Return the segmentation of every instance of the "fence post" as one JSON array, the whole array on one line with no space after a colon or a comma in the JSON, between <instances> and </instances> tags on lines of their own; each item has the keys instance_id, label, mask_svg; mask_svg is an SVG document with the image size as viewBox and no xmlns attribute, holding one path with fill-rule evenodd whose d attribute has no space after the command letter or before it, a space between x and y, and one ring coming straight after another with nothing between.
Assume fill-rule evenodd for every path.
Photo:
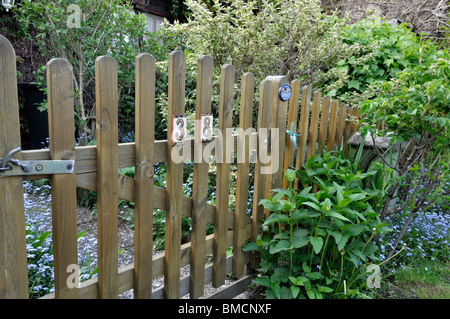
<instances>
[{"instance_id":1,"label":"fence post","mask_svg":"<svg viewBox=\"0 0 450 319\"><path fill-rule=\"evenodd\" d=\"M278 93L281 85L287 83L287 78L283 76L270 76L261 82L260 89L260 100L258 114L258 149L257 160L255 166L254 191L251 234L252 242L256 242L257 237L261 229L261 219L265 214L266 216L270 213L258 204L261 199L267 197L271 189L281 187L282 183L284 156L285 136L287 116L287 111L288 101L280 101ZM269 163L261 160L261 154L266 154L270 153L273 166L274 156L278 156L278 168L275 172L273 169L263 170L265 173L270 172L270 174L262 174L262 169L269 167ZM278 139L271 146L269 140L273 140L268 135L263 133L269 128L275 128L279 130ZM254 252L251 252L250 259L250 267L254 268L258 265L259 261ZM278 147L278 152L273 152L275 147Z\"/></svg>"},{"instance_id":2,"label":"fence post","mask_svg":"<svg viewBox=\"0 0 450 319\"><path fill-rule=\"evenodd\" d=\"M134 272L134 297L140 299L152 297L152 265L153 233L153 194L154 164L153 160L154 150L155 110L155 58L146 52L136 57L136 82L135 135L136 158L135 161L135 223Z\"/></svg>"},{"instance_id":3,"label":"fence post","mask_svg":"<svg viewBox=\"0 0 450 319\"><path fill-rule=\"evenodd\" d=\"M14 299L18 298L23 299L28 297L27 254L26 248L23 185L21 176L13 176L11 177L0 177L0 299ZM16 57L14 49L6 38L0 35L0 157L4 156L14 148L21 146L16 70ZM14 158L21 159L20 153L16 153Z\"/></svg>"},{"instance_id":4,"label":"fence post","mask_svg":"<svg viewBox=\"0 0 450 319\"><path fill-rule=\"evenodd\" d=\"M107 299L117 298L118 292L118 173L118 100L117 77L117 62L109 56L102 56L97 58L95 62L96 94L97 170L97 206L98 266L98 279L99 297Z\"/></svg>"},{"instance_id":5,"label":"fence post","mask_svg":"<svg viewBox=\"0 0 450 319\"><path fill-rule=\"evenodd\" d=\"M77 287L69 287L67 280L69 275L68 266L72 264L78 264L77 247L77 205L75 168L72 174L51 175L53 240L55 277L55 297L65 299L78 297ZM75 153L74 99L72 68L68 61L63 59L53 59L47 63L47 81L49 132L49 144L50 156L52 160L75 160Z\"/></svg>"},{"instance_id":6,"label":"fence post","mask_svg":"<svg viewBox=\"0 0 450 319\"><path fill-rule=\"evenodd\" d=\"M178 299L180 296L180 271L181 237L182 209L183 164L182 161L175 161L171 154L180 152L182 145L172 145L172 132L174 129L172 121L173 116L184 115L185 109L185 56L183 52L179 51L174 51L169 54L169 72L168 95L168 109L167 150L167 158L166 215L165 251L164 268L164 298L173 299ZM181 128L183 131L187 128Z\"/></svg>"},{"instance_id":7,"label":"fence post","mask_svg":"<svg viewBox=\"0 0 450 319\"><path fill-rule=\"evenodd\" d=\"M284 155L285 154L284 150L286 138L287 113L288 101L282 101L279 97L279 90L282 85L288 83L287 77L283 76L270 76L266 78L272 83L270 90L270 124L271 134L277 134L273 129L278 130L278 140L274 140L272 135L269 142L270 144L269 150L272 168L268 171L270 172L266 177L265 192L265 198L268 198L272 189L282 187ZM269 211L265 209L265 217L268 218ZM278 164L276 168L273 167L276 160Z\"/></svg>"}]
</instances>

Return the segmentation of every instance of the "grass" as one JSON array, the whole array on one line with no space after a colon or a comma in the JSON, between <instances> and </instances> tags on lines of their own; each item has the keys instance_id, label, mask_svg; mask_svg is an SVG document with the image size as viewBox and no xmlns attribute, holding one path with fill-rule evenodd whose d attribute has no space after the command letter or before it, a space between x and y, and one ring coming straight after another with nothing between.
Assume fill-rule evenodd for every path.
<instances>
[{"instance_id":1,"label":"grass","mask_svg":"<svg viewBox=\"0 0 450 319\"><path fill-rule=\"evenodd\" d=\"M418 299L450 299L450 261L444 262L428 260L424 259L415 264L404 268L396 273L395 278L396 283L405 290L410 290L414 291Z\"/></svg>"}]
</instances>

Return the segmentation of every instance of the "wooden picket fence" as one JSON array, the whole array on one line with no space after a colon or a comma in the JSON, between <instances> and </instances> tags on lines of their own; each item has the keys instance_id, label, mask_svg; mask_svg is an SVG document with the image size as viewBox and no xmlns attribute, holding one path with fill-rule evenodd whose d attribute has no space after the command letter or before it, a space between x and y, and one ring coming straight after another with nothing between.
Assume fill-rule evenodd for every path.
<instances>
[{"instance_id":1,"label":"wooden picket fence","mask_svg":"<svg viewBox=\"0 0 450 319\"><path fill-rule=\"evenodd\" d=\"M257 257L241 250L247 239L256 240L265 211L257 202L269 194L270 190L287 184L282 172L290 165L300 168L307 157L315 153L318 145L331 149L344 143L356 129L357 110L349 109L306 87L301 89L299 81L291 81L292 95L288 101L282 101L278 95L279 87L288 82L285 76L270 76L260 83L257 130L247 136L240 134L216 136L206 143L199 142L199 127L195 131L195 139L185 139L183 144L173 144L173 119L185 113L185 56L181 51L169 53L168 126L167 140L155 141L155 60L149 53L136 56L136 74L135 143L118 143L118 110L117 65L113 57L101 56L95 62L97 146L76 147L74 136L74 95L71 67L65 59L52 59L47 66L49 133L49 149L29 150L16 153L14 157L22 161L75 160L75 168L73 174L31 175L0 177L0 298L28 298L27 265L24 212L23 181L48 177L51 181L55 292L45 298L116 298L120 294L133 288L135 298L179 298L189 292L191 298L200 298L204 293L204 285L211 281L214 288L223 285L227 274L231 271L236 283L212 296L218 298L231 298L245 290L252 277L251 271L258 263ZM97 191L98 277L83 282L77 287L68 287L68 265L77 264L77 208L76 187ZM0 35L0 157L20 145L19 116L16 73L16 56L11 44ZM216 157L226 154L226 144L231 143L234 151L246 151L237 165L235 212L229 210L230 165L227 161L217 162L216 191L215 205L207 204L208 162L203 159L194 161L193 198L182 196L183 163L172 159L172 154L189 149L181 155L187 161L210 146L216 142ZM118 269L118 198L135 202L134 263ZM233 65L223 65L221 75L218 129L223 132L232 126L235 75ZM212 77L213 65L211 56L201 56L199 60L195 117L200 120L203 114L211 113ZM245 73L241 82L240 129L251 129L255 82L252 73ZM165 252L153 255L153 209L166 210ZM167 162L167 188L154 186L154 163ZM250 153L255 159L252 217L247 216ZM191 242L181 245L181 216L192 217ZM277 155L280 168L270 174L261 174L262 169L271 164L260 160L260 154ZM276 143L271 142L268 135L262 135L262 128L279 128ZM118 174L118 168L135 166L135 179ZM164 288L152 292L152 280L164 275ZM287 140L291 137L285 130L299 133L297 148ZM189 278L180 278L180 268L190 264ZM214 234L206 236L206 222L215 224ZM213 265L205 268L205 257L213 254ZM233 245L233 255L227 258L226 249Z\"/></svg>"}]
</instances>

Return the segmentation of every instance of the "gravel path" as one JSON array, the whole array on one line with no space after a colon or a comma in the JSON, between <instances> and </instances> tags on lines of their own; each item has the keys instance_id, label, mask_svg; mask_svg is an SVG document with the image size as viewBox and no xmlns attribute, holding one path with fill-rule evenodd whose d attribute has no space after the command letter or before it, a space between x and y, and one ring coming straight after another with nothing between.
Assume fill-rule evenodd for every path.
<instances>
[{"instance_id":1,"label":"gravel path","mask_svg":"<svg viewBox=\"0 0 450 319\"><path fill-rule=\"evenodd\" d=\"M83 238L79 239L79 250L88 252L88 256L92 259L97 259L97 251L96 244L97 240L96 233L97 226L95 216L91 214L91 210L82 207L78 209L78 232L86 231ZM133 249L134 237L134 233L132 229L128 227L128 222L120 217L118 228L119 232L118 241L119 251L123 250L119 255L119 261L118 259L119 268L133 263L134 254ZM201 298L206 298L216 292L226 287L235 281L231 278L227 277L224 285L216 289L209 284L205 285L205 295ZM152 286L153 290L163 287L164 283L164 276L162 276L153 280ZM119 298L124 299L133 299L133 289L130 290L119 295ZM235 297L235 299L247 299L251 298L252 294L248 292L245 292ZM189 264L181 269L181 278L189 275ZM162 252L153 250L153 255ZM189 294L182 297L184 299L189 298Z\"/></svg>"}]
</instances>

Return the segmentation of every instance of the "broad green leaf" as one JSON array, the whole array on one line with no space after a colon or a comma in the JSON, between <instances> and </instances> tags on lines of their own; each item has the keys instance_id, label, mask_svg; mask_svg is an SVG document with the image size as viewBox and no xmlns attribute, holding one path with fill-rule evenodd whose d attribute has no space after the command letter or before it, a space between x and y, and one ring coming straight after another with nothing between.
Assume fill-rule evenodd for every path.
<instances>
[{"instance_id":1,"label":"broad green leaf","mask_svg":"<svg viewBox=\"0 0 450 319\"><path fill-rule=\"evenodd\" d=\"M350 261L356 266L358 266L358 259L355 254L351 252L347 252L344 257L345 259Z\"/></svg>"},{"instance_id":2,"label":"broad green leaf","mask_svg":"<svg viewBox=\"0 0 450 319\"><path fill-rule=\"evenodd\" d=\"M289 216L284 214L281 214L273 213L264 221L263 226L268 225L272 223L279 222L286 222L289 220Z\"/></svg>"},{"instance_id":3,"label":"broad green leaf","mask_svg":"<svg viewBox=\"0 0 450 319\"><path fill-rule=\"evenodd\" d=\"M336 191L336 193L338 205L340 205L339 203L344 200L343 195L343 191L344 187L341 186L335 182L333 182L333 186L335 187Z\"/></svg>"},{"instance_id":4,"label":"broad green leaf","mask_svg":"<svg viewBox=\"0 0 450 319\"><path fill-rule=\"evenodd\" d=\"M342 215L336 212L332 211L328 212L326 212L326 215L332 217L336 218L341 220L350 222L351 221Z\"/></svg>"},{"instance_id":5,"label":"broad green leaf","mask_svg":"<svg viewBox=\"0 0 450 319\"><path fill-rule=\"evenodd\" d=\"M38 246L42 246L43 243L48 236L49 236L50 232L48 231L43 233L37 238L38 244Z\"/></svg>"},{"instance_id":6,"label":"broad green leaf","mask_svg":"<svg viewBox=\"0 0 450 319\"><path fill-rule=\"evenodd\" d=\"M330 235L334 237L335 239L336 244L340 244L339 243L342 238L342 233L338 231L327 231Z\"/></svg>"},{"instance_id":7,"label":"broad green leaf","mask_svg":"<svg viewBox=\"0 0 450 319\"><path fill-rule=\"evenodd\" d=\"M305 229L298 228L293 231L292 240L292 241L294 248L300 248L305 246L308 245L309 241L309 231L306 229Z\"/></svg>"},{"instance_id":8,"label":"broad green leaf","mask_svg":"<svg viewBox=\"0 0 450 319\"><path fill-rule=\"evenodd\" d=\"M340 252L343 249L347 242L349 238L347 235L343 235L341 239L338 244L338 247L337 247Z\"/></svg>"},{"instance_id":9,"label":"broad green leaf","mask_svg":"<svg viewBox=\"0 0 450 319\"><path fill-rule=\"evenodd\" d=\"M312 272L308 274L308 278L313 281L315 280L322 279L324 277L321 273L317 272Z\"/></svg>"},{"instance_id":10,"label":"broad green leaf","mask_svg":"<svg viewBox=\"0 0 450 319\"><path fill-rule=\"evenodd\" d=\"M367 226L363 224L353 224L346 227L345 226L344 233L345 233L350 236L357 236L362 233Z\"/></svg>"},{"instance_id":11,"label":"broad green leaf","mask_svg":"<svg viewBox=\"0 0 450 319\"><path fill-rule=\"evenodd\" d=\"M242 247L242 251L246 252L249 251L258 250L258 247L256 243L248 243L246 244Z\"/></svg>"},{"instance_id":12,"label":"broad green leaf","mask_svg":"<svg viewBox=\"0 0 450 319\"><path fill-rule=\"evenodd\" d=\"M290 245L289 241L285 240L281 240L275 245L272 244L270 247L270 253L273 254L277 253L281 251L288 250L290 249Z\"/></svg>"},{"instance_id":13,"label":"broad green leaf","mask_svg":"<svg viewBox=\"0 0 450 319\"><path fill-rule=\"evenodd\" d=\"M291 218L295 221L304 218L312 218L320 216L321 214L320 212L304 209L300 210L296 210L293 214L292 212Z\"/></svg>"},{"instance_id":14,"label":"broad green leaf","mask_svg":"<svg viewBox=\"0 0 450 319\"><path fill-rule=\"evenodd\" d=\"M324 210L328 212L330 211L332 204L329 198L326 198L322 203L322 211Z\"/></svg>"},{"instance_id":15,"label":"broad green leaf","mask_svg":"<svg viewBox=\"0 0 450 319\"><path fill-rule=\"evenodd\" d=\"M311 244L313 247L314 252L317 254L319 254L323 246L323 239L320 237L316 237L310 236L310 240Z\"/></svg>"},{"instance_id":16,"label":"broad green leaf","mask_svg":"<svg viewBox=\"0 0 450 319\"><path fill-rule=\"evenodd\" d=\"M298 295L300 291L300 288L294 285L292 285L291 288L292 297L295 299Z\"/></svg>"},{"instance_id":17,"label":"broad green leaf","mask_svg":"<svg viewBox=\"0 0 450 319\"><path fill-rule=\"evenodd\" d=\"M333 289L329 287L323 286L319 286L319 292L328 293L334 292L333 291Z\"/></svg>"},{"instance_id":18,"label":"broad green leaf","mask_svg":"<svg viewBox=\"0 0 450 319\"><path fill-rule=\"evenodd\" d=\"M352 199L348 198L346 198L338 202L339 209L340 208L344 208L349 205L352 201Z\"/></svg>"},{"instance_id":19,"label":"broad green leaf","mask_svg":"<svg viewBox=\"0 0 450 319\"><path fill-rule=\"evenodd\" d=\"M262 286L270 287L271 283L271 282L270 278L258 277L251 280L256 284Z\"/></svg>"},{"instance_id":20,"label":"broad green leaf","mask_svg":"<svg viewBox=\"0 0 450 319\"><path fill-rule=\"evenodd\" d=\"M309 290L306 292L309 298L312 299L316 299L316 297L313 291Z\"/></svg>"},{"instance_id":21,"label":"broad green leaf","mask_svg":"<svg viewBox=\"0 0 450 319\"><path fill-rule=\"evenodd\" d=\"M281 288L279 284L278 283L274 283L272 284L271 284L270 288L271 288L273 292L276 297L276 298L281 299Z\"/></svg>"},{"instance_id":22,"label":"broad green leaf","mask_svg":"<svg viewBox=\"0 0 450 319\"><path fill-rule=\"evenodd\" d=\"M361 192L363 193L357 193L348 195L348 199L349 198L353 201L358 201L366 198L367 193L365 192Z\"/></svg>"},{"instance_id":23,"label":"broad green leaf","mask_svg":"<svg viewBox=\"0 0 450 319\"><path fill-rule=\"evenodd\" d=\"M77 239L79 239L83 237L86 232L86 230L84 230L80 232L77 234Z\"/></svg>"},{"instance_id":24,"label":"broad green leaf","mask_svg":"<svg viewBox=\"0 0 450 319\"><path fill-rule=\"evenodd\" d=\"M302 268L305 273L309 273L310 269L307 263L305 262L302 263Z\"/></svg>"},{"instance_id":25,"label":"broad green leaf","mask_svg":"<svg viewBox=\"0 0 450 319\"><path fill-rule=\"evenodd\" d=\"M272 197L272 201L275 202L280 200L289 193L289 190L283 189L281 188L276 189L272 190L272 192L277 193Z\"/></svg>"},{"instance_id":26,"label":"broad green leaf","mask_svg":"<svg viewBox=\"0 0 450 319\"><path fill-rule=\"evenodd\" d=\"M292 299L293 297L293 296L290 289L288 287L284 286L282 288L281 286L280 293L280 299Z\"/></svg>"},{"instance_id":27,"label":"broad green leaf","mask_svg":"<svg viewBox=\"0 0 450 319\"><path fill-rule=\"evenodd\" d=\"M287 169L285 175L286 179L290 182L294 181L296 175L296 171L292 169Z\"/></svg>"},{"instance_id":28,"label":"broad green leaf","mask_svg":"<svg viewBox=\"0 0 450 319\"><path fill-rule=\"evenodd\" d=\"M320 207L314 203L313 203L309 201L305 202L302 204L309 206L314 209L318 211L321 211Z\"/></svg>"},{"instance_id":29,"label":"broad green leaf","mask_svg":"<svg viewBox=\"0 0 450 319\"><path fill-rule=\"evenodd\" d=\"M260 199L259 205L263 205L264 208L269 210L270 211L275 211L276 209L275 203L270 200L266 199L262 199L261 201Z\"/></svg>"}]
</instances>

